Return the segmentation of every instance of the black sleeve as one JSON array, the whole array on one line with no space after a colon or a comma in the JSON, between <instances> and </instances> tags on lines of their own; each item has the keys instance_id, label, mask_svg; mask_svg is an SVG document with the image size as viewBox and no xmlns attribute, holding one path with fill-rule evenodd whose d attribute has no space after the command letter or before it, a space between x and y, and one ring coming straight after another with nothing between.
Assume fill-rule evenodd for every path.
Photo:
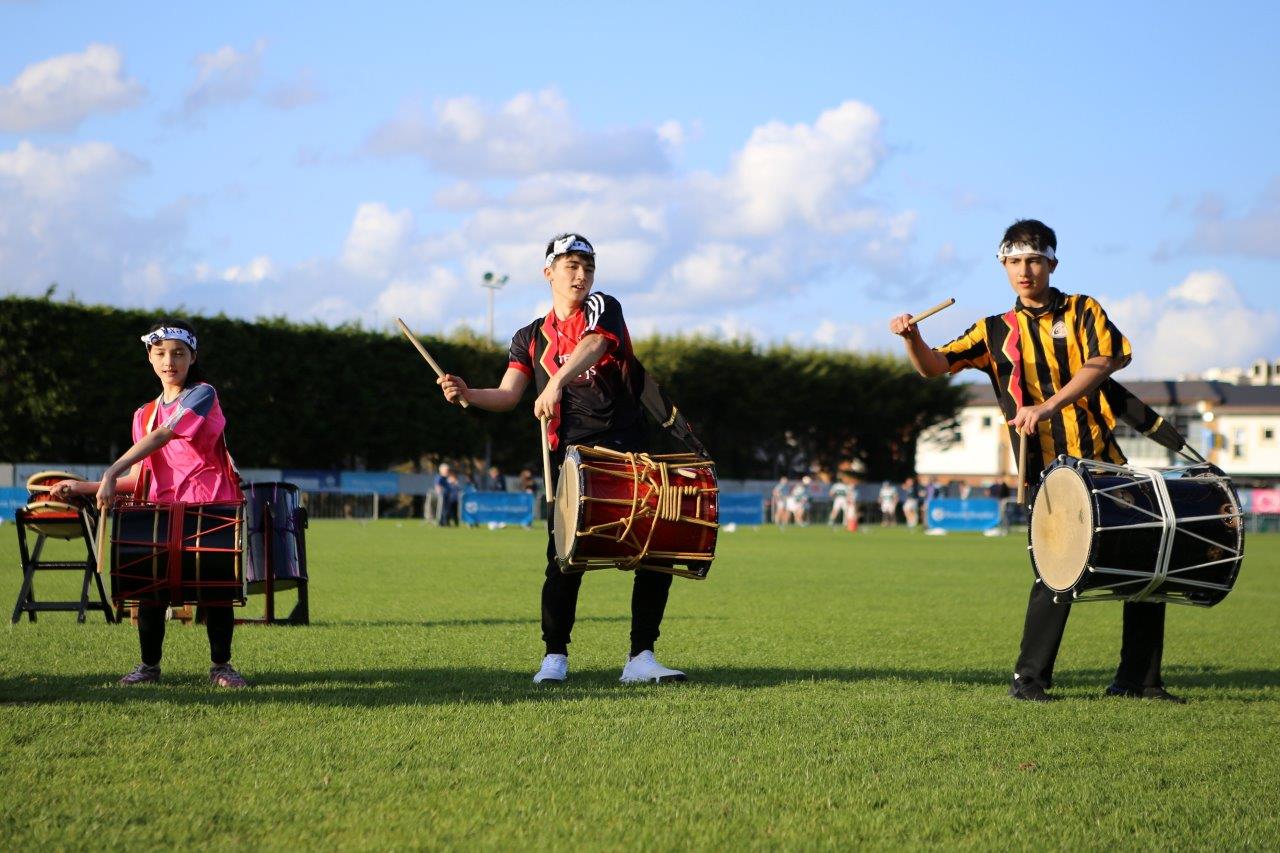
<instances>
[{"instance_id":1,"label":"black sleeve","mask_svg":"<svg viewBox=\"0 0 1280 853\"><path fill-rule=\"evenodd\" d=\"M536 322L517 331L512 338L508 356L508 367L517 369L532 378L534 374L534 367L532 357L532 339L534 328L538 323Z\"/></svg>"},{"instance_id":2,"label":"black sleeve","mask_svg":"<svg viewBox=\"0 0 1280 853\"><path fill-rule=\"evenodd\" d=\"M639 387L639 396L641 404L655 422L693 452L705 458L710 458L709 454L696 436L687 420L654 379L644 369L634 358L635 378Z\"/></svg>"},{"instance_id":3,"label":"black sleeve","mask_svg":"<svg viewBox=\"0 0 1280 853\"><path fill-rule=\"evenodd\" d=\"M597 292L589 295L584 305L585 319L585 333L595 333L604 336L611 342L610 351L615 350L627 340L628 336L621 306L616 298Z\"/></svg>"}]
</instances>

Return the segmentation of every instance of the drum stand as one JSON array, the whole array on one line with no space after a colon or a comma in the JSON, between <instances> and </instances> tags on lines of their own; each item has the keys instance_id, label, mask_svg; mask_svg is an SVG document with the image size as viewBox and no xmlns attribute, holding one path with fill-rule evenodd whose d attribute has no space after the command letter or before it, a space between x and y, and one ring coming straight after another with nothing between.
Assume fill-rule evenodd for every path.
<instances>
[{"instance_id":1,"label":"drum stand","mask_svg":"<svg viewBox=\"0 0 1280 853\"><path fill-rule=\"evenodd\" d=\"M39 519L24 509L16 510L15 517L19 544L23 581L11 619L12 624L19 623L22 613L27 613L30 622L35 622L39 611L73 611L77 613L77 622L85 623L87 610L101 610L109 624L118 621L97 569L96 548L92 533L98 523L107 523L105 519L86 507L78 511L79 533L85 544L87 557L83 560L40 560L48 534L37 531L34 549L29 549L27 540L28 524ZM84 576L79 601L37 601L33 589L34 574L45 570L60 571L81 571ZM89 601L91 579L96 585L99 601Z\"/></svg>"},{"instance_id":2,"label":"drum stand","mask_svg":"<svg viewBox=\"0 0 1280 853\"><path fill-rule=\"evenodd\" d=\"M236 618L236 624L289 625L309 625L309 608L308 585L306 567L305 536L298 536L298 547L301 578L296 580L297 602L287 618L279 619L275 617L275 602L274 573L270 556L271 541L273 537L269 532L273 530L273 516L271 504L264 504L263 512L264 561L266 565L264 594L265 598L265 615L260 618Z\"/></svg>"}]
</instances>

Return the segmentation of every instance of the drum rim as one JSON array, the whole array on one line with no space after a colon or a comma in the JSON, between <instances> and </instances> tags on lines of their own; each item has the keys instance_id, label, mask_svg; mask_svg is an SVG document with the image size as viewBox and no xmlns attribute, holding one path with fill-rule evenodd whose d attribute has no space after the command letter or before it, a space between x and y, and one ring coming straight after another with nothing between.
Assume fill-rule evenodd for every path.
<instances>
[{"instance_id":1,"label":"drum rim","mask_svg":"<svg viewBox=\"0 0 1280 853\"><path fill-rule=\"evenodd\" d=\"M1040 484L1033 501L1028 526L1028 544L1034 571L1037 577L1046 588L1056 593L1064 593L1072 591L1084 576L1093 558L1097 544L1093 531L1098 525L1098 516L1096 500L1092 488L1092 476L1086 467L1082 466L1072 457L1065 457L1058 460L1043 473ZM1054 586L1045 576L1041 567L1041 561L1037 559L1035 548L1036 517L1035 508L1045 491L1049 477L1059 471L1068 471L1076 476L1077 481L1084 490L1085 504L1089 513L1088 525L1086 529L1089 535L1088 544L1078 569L1067 586L1060 587Z\"/></svg>"},{"instance_id":2,"label":"drum rim","mask_svg":"<svg viewBox=\"0 0 1280 853\"><path fill-rule=\"evenodd\" d=\"M78 482L85 482L86 478L80 476L70 472L58 470L47 470L33 473L27 478L26 488L29 493L51 491L54 483L66 480L70 480ZM32 484L36 479L52 479L53 483L45 484Z\"/></svg>"}]
</instances>

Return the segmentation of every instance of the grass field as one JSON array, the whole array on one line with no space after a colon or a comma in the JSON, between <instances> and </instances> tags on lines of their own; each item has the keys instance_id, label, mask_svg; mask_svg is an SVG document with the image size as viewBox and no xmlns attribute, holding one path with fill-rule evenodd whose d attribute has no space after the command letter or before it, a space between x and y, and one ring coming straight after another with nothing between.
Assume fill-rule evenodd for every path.
<instances>
[{"instance_id":1,"label":"grass field","mask_svg":"<svg viewBox=\"0 0 1280 853\"><path fill-rule=\"evenodd\" d=\"M1121 607L1113 603L1080 604L1073 613L1058 664L1058 703L1017 703L1005 697L1030 577L1022 538L927 537L902 531L744 530L724 535L709 581L675 580L658 654L692 676L685 685L625 686L616 683L627 647L630 577L614 572L592 574L584 583L567 687L540 689L529 682L541 656L537 616L543 534L536 531L439 530L414 522L316 522L311 529L312 626L237 628L234 661L254 686L238 693L211 689L204 629L170 626L162 685L124 690L113 683L138 660L136 630L52 613L10 628L0 642L0 835L10 849L148 846L653 848L910 846L1275 848L1279 842L1277 736L1280 726L1280 536L1252 536L1240 582L1225 603L1210 610L1170 607L1164 665L1168 686L1191 701L1185 706L1101 697L1118 657ZM0 552L11 562L3 603L8 614L19 580L13 527L0 527ZM70 589L61 577L38 588L45 598Z\"/></svg>"}]
</instances>

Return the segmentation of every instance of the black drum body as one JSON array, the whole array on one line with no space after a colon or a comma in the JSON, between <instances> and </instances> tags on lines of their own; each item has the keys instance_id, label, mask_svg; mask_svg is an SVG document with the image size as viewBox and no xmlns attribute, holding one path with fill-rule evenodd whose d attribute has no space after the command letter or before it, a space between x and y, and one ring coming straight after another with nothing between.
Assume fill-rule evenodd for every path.
<instances>
[{"instance_id":1,"label":"black drum body","mask_svg":"<svg viewBox=\"0 0 1280 853\"><path fill-rule=\"evenodd\" d=\"M1239 498L1229 478L1218 467L1205 463L1169 468L1136 468L1061 456L1045 471L1034 499L1028 535L1033 564L1039 580L1055 593L1055 600L1116 600L1166 602L1211 607L1224 599L1234 586L1244 555L1244 528Z\"/></svg>"},{"instance_id":2,"label":"black drum body","mask_svg":"<svg viewBox=\"0 0 1280 853\"><path fill-rule=\"evenodd\" d=\"M127 602L171 605L236 605L244 603L243 580L244 551L242 502L218 502L214 503L124 504L112 508L109 550L112 596L117 603Z\"/></svg>"},{"instance_id":3,"label":"black drum body","mask_svg":"<svg viewBox=\"0 0 1280 853\"><path fill-rule=\"evenodd\" d=\"M248 531L246 589L249 594L265 594L268 576L272 578L273 589L277 591L294 588L307 580L305 533L307 522L306 510L300 506L300 494L297 485L283 482L246 483L243 488L247 504L246 513Z\"/></svg>"}]
</instances>

